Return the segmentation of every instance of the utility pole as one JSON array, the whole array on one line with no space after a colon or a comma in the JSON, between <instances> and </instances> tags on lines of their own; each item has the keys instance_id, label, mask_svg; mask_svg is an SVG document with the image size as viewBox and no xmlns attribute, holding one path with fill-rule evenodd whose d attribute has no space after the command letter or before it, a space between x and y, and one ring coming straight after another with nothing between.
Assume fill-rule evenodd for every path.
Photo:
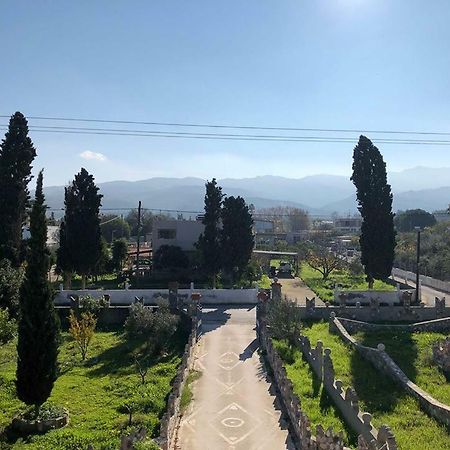
<instances>
[{"instance_id":1,"label":"utility pole","mask_svg":"<svg viewBox=\"0 0 450 450\"><path fill-rule=\"evenodd\" d=\"M140 247L140 236L141 216L141 201L139 201L138 208L137 232L137 241L136 262L136 286L138 286L139 282L139 267Z\"/></svg>"},{"instance_id":2,"label":"utility pole","mask_svg":"<svg viewBox=\"0 0 450 450\"><path fill-rule=\"evenodd\" d=\"M416 302L420 304L420 248L421 232L420 227L414 227L417 231L417 244L416 249L417 253L416 258Z\"/></svg>"}]
</instances>

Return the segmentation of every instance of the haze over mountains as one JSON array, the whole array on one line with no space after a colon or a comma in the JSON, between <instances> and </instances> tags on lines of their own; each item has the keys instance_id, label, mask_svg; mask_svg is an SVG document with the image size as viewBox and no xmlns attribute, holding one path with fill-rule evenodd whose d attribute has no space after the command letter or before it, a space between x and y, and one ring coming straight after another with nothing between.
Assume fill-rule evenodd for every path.
<instances>
[{"instance_id":1,"label":"haze over mountains","mask_svg":"<svg viewBox=\"0 0 450 450\"><path fill-rule=\"evenodd\" d=\"M248 203L253 203L256 208L262 208L281 205L303 208L314 214L327 216L334 212L341 214L352 214L356 212L355 189L349 177L323 174L294 179L277 176L260 176L252 178L217 180L227 195L242 195ZM104 208L135 208L140 199L144 207L158 209L199 211L203 209L204 186L205 180L198 178L188 177L186 178L152 178L140 181L118 181L99 183L100 191L104 196L102 203ZM437 168L418 167L388 174L388 179L392 186L394 197L394 211L414 208L420 208L430 211L447 208L450 201L450 168ZM64 186L54 186L45 188L47 203L50 208L62 209L64 198Z\"/></svg>"}]
</instances>

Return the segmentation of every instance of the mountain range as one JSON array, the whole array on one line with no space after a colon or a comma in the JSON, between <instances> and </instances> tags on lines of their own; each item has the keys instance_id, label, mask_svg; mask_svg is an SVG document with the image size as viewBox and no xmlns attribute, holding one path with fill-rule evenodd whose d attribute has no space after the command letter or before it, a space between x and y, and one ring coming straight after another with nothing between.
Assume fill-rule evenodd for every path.
<instances>
[{"instance_id":1,"label":"mountain range","mask_svg":"<svg viewBox=\"0 0 450 450\"><path fill-rule=\"evenodd\" d=\"M328 216L334 212L347 215L357 212L354 187L349 177L323 174L308 176L297 179L270 175L239 179L226 178L217 181L226 195L242 195L248 204L253 203L257 209L276 206L290 206L302 208L314 215ZM198 211L203 209L204 188L205 180L193 177L179 178L166 178L156 177L139 181L113 181L98 184L100 191L103 195L102 206L107 209L136 208L140 199L144 207L156 209ZM399 172L389 172L388 177L394 196L394 210L421 208L430 211L447 208L450 201L450 168L439 168L417 167ZM64 202L64 186L45 187L46 200L50 208L62 210Z\"/></svg>"}]
</instances>

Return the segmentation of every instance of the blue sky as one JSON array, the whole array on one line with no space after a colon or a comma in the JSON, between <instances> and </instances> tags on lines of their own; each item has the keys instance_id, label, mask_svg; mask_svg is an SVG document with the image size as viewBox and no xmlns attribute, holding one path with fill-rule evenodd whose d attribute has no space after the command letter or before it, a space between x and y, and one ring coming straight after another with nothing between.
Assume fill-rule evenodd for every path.
<instances>
[{"instance_id":1,"label":"blue sky","mask_svg":"<svg viewBox=\"0 0 450 450\"><path fill-rule=\"evenodd\" d=\"M0 114L11 114L18 109L29 116L52 116L155 121L302 127L450 131L450 2L446 0L348 0L144 1L46 1L22 2L3 0L0 17L1 68L0 73ZM46 184L65 184L82 165L93 172L98 181L121 179L133 180L156 176L242 177L269 174L296 177L320 173L350 174L353 144L219 141L36 133L31 134L38 150L35 168L46 167ZM450 147L379 145L390 169L395 171L419 165L450 166ZM30 120L31 125L45 124Z\"/></svg>"}]
</instances>

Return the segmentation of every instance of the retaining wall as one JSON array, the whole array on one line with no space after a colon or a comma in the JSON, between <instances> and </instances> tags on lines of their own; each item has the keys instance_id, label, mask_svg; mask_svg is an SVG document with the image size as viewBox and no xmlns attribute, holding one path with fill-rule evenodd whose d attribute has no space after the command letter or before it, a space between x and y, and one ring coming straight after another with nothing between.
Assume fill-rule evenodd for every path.
<instances>
[{"instance_id":1,"label":"retaining wall","mask_svg":"<svg viewBox=\"0 0 450 450\"><path fill-rule=\"evenodd\" d=\"M450 331L450 317L443 318L409 324L379 324L360 321L339 317L339 320L344 326L347 331L352 334L362 331L366 331L370 332L381 331L396 332L400 331L409 332L446 332Z\"/></svg>"},{"instance_id":2,"label":"retaining wall","mask_svg":"<svg viewBox=\"0 0 450 450\"><path fill-rule=\"evenodd\" d=\"M336 289L334 292L334 301L338 304L343 304L355 306L358 301L362 306L369 305L375 300L386 305L396 305L401 303L402 296L405 291L395 290L397 291L387 291L371 290L359 291L355 290L349 291Z\"/></svg>"},{"instance_id":3,"label":"retaining wall","mask_svg":"<svg viewBox=\"0 0 450 450\"><path fill-rule=\"evenodd\" d=\"M185 348L181 363L178 369L177 374L173 382L172 392L169 394L166 411L161 420L160 427L160 436L156 439L162 450L168 450L174 448L175 439L178 426L181 419L181 411L180 407L181 401L181 396L189 374L193 367L194 361L194 351L198 336L198 331L201 326L201 307L198 307L191 316L192 324L190 336Z\"/></svg>"},{"instance_id":4,"label":"retaining wall","mask_svg":"<svg viewBox=\"0 0 450 450\"><path fill-rule=\"evenodd\" d=\"M364 358L371 362L378 370L387 375L403 388L407 393L417 399L425 412L448 427L450 427L450 407L440 402L421 389L409 379L385 351L384 345L380 343L377 349L365 346L359 343L351 336L337 317L332 317L329 322L330 332L336 333L347 343L355 348L361 355Z\"/></svg>"}]
</instances>

